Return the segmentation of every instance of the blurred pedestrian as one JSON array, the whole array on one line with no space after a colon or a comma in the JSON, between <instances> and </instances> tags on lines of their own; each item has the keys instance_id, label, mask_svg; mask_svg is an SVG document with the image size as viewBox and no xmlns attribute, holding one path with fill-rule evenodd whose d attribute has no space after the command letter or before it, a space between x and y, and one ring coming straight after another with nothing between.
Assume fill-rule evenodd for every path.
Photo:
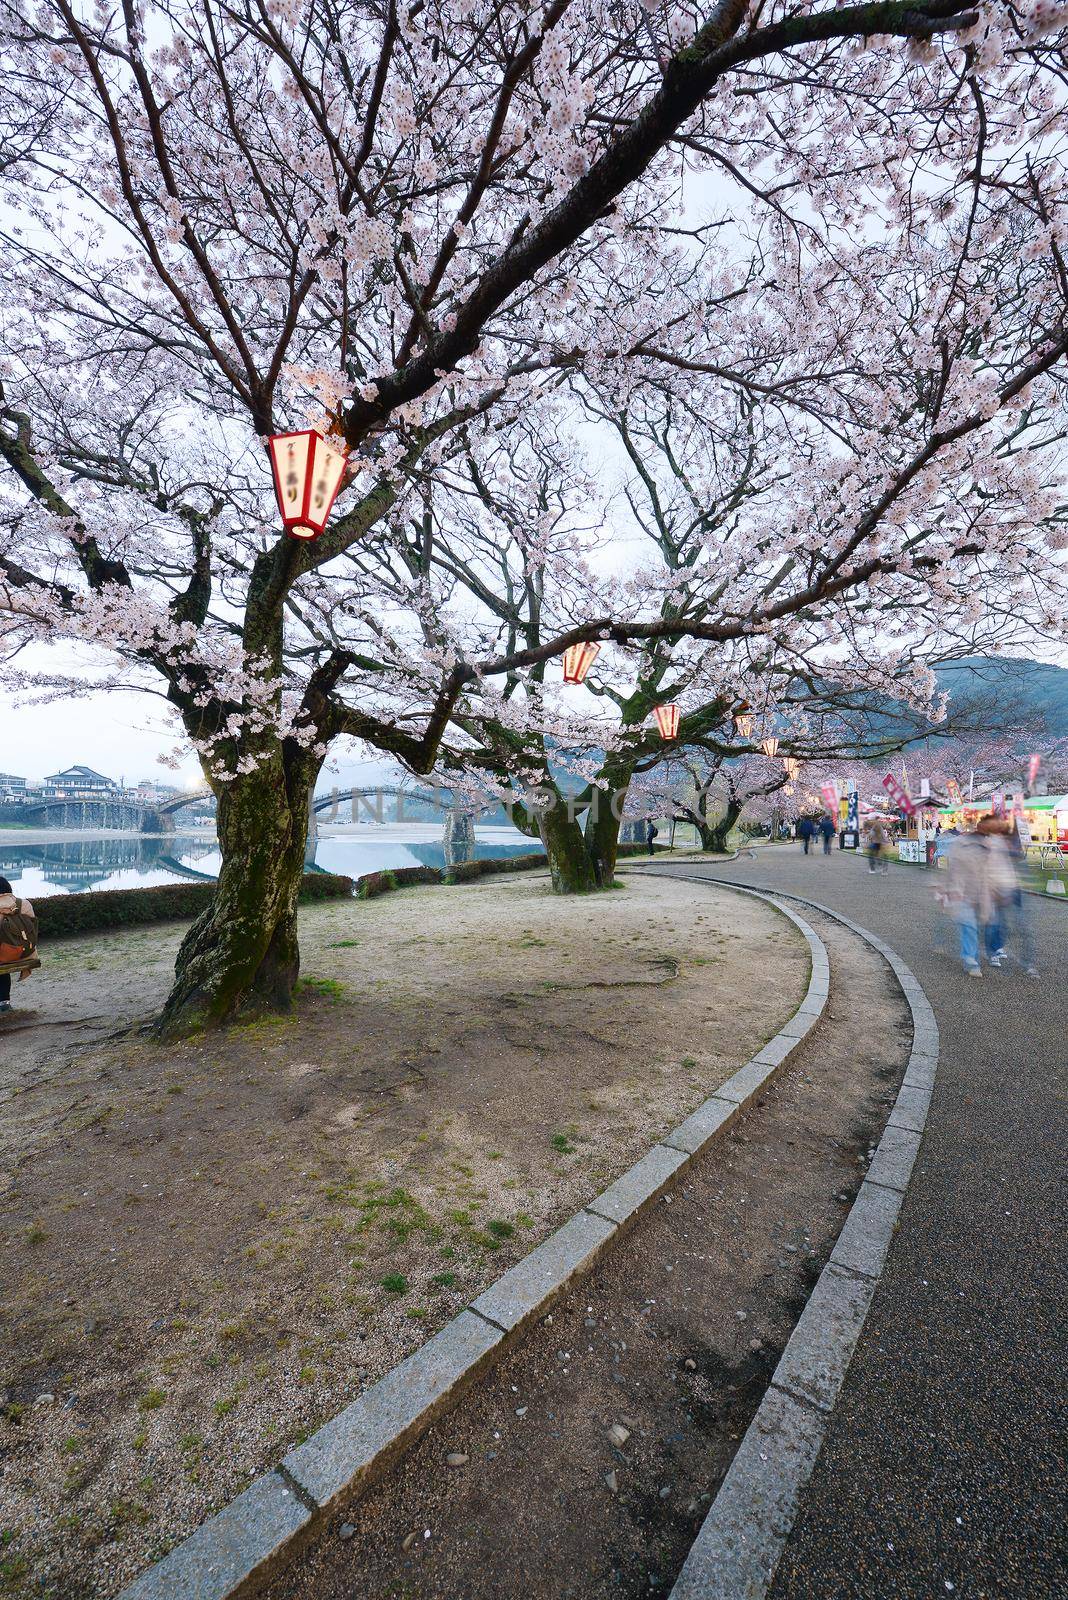
<instances>
[{"instance_id":1,"label":"blurred pedestrian","mask_svg":"<svg viewBox=\"0 0 1068 1600\"><path fill-rule=\"evenodd\" d=\"M1008 921L1014 934L1017 958L1028 976L1038 976L1033 924L1028 896L1023 880L1027 864L1027 849L1014 820L1008 838L1008 848L1014 871L1014 883L1012 892L1006 908Z\"/></svg>"},{"instance_id":2,"label":"blurred pedestrian","mask_svg":"<svg viewBox=\"0 0 1068 1600\"><path fill-rule=\"evenodd\" d=\"M836 827L833 818L828 814L821 819L819 826L819 830L823 840L823 852L826 856L831 853L833 840L836 833Z\"/></svg>"},{"instance_id":3,"label":"blurred pedestrian","mask_svg":"<svg viewBox=\"0 0 1068 1600\"><path fill-rule=\"evenodd\" d=\"M797 832L802 842L804 855L809 855L814 832L814 827L811 819L806 816L800 819L797 825Z\"/></svg>"},{"instance_id":4,"label":"blurred pedestrian","mask_svg":"<svg viewBox=\"0 0 1068 1600\"><path fill-rule=\"evenodd\" d=\"M873 873L880 871L889 871L889 863L885 854L889 841L889 836L884 821L877 816L868 824L867 831L869 862L869 871Z\"/></svg>"},{"instance_id":5,"label":"blurred pedestrian","mask_svg":"<svg viewBox=\"0 0 1068 1600\"><path fill-rule=\"evenodd\" d=\"M658 830L651 818L647 821L646 836L646 841L649 855L653 856L655 852L655 847L654 842L658 834Z\"/></svg>"},{"instance_id":6,"label":"blurred pedestrian","mask_svg":"<svg viewBox=\"0 0 1068 1600\"><path fill-rule=\"evenodd\" d=\"M972 977L982 977L982 971L979 959L979 930L989 921L990 903L987 871L988 861L983 841L977 834L962 834L953 843L947 855L946 908L958 927L960 956L965 972Z\"/></svg>"},{"instance_id":7,"label":"blurred pedestrian","mask_svg":"<svg viewBox=\"0 0 1068 1600\"><path fill-rule=\"evenodd\" d=\"M999 968L1008 956L1006 941L1008 927L1015 927L1019 942L1018 958L1031 975L1035 973L1033 939L1020 882L1017 860L1020 855L1025 855L1014 826L1008 819L989 815L980 820L977 830L986 850L989 891L989 911L984 930L986 953L991 966ZM1017 850L1015 860L1011 843L1012 838L1016 840Z\"/></svg>"}]
</instances>

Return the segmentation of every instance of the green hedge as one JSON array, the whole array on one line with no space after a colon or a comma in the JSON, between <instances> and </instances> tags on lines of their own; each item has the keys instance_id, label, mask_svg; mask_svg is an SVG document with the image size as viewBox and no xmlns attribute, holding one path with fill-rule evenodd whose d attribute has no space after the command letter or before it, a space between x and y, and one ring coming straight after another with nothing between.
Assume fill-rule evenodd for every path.
<instances>
[{"instance_id":1,"label":"green hedge","mask_svg":"<svg viewBox=\"0 0 1068 1600\"><path fill-rule=\"evenodd\" d=\"M208 906L215 890L212 883L180 882L139 889L93 891L62 896L51 896L33 900L42 940L56 937L179 919L193 920ZM311 873L303 876L300 900L304 903L351 896L354 891L352 878L324 873Z\"/></svg>"}]
</instances>

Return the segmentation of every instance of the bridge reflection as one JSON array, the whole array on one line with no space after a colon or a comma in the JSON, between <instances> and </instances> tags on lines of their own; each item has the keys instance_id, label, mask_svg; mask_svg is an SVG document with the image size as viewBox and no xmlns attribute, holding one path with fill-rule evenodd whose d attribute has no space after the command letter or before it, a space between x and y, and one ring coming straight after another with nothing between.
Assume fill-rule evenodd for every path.
<instances>
[{"instance_id":1,"label":"bridge reflection","mask_svg":"<svg viewBox=\"0 0 1068 1600\"><path fill-rule=\"evenodd\" d=\"M219 854L215 838L169 836L157 839L134 835L121 838L87 839L34 845L13 843L0 845L0 874L15 883L29 876L24 891L29 896L31 882L40 893L52 888L75 892L104 887L126 887L120 880L129 873L132 886L151 886L185 878L212 882L215 872L198 870L196 864Z\"/></svg>"}]
</instances>

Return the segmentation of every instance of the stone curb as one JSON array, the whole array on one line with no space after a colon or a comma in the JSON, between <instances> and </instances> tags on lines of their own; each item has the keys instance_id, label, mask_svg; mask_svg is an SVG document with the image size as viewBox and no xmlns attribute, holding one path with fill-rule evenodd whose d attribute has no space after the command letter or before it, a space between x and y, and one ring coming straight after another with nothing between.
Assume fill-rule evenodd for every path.
<instances>
[{"instance_id":1,"label":"stone curb","mask_svg":"<svg viewBox=\"0 0 1068 1600\"><path fill-rule=\"evenodd\" d=\"M904 994L913 1018L913 1046L903 1083L866 1178L855 1199L835 1247L788 1342L767 1391L722 1482L668 1600L762 1600L770 1588L829 1425L834 1406L881 1276L924 1128L937 1065L938 1031L931 1005L912 972L888 944L841 914L803 896L785 896L836 921L869 944L887 961ZM690 874L689 880L743 889L714 878Z\"/></svg>"},{"instance_id":2,"label":"stone curb","mask_svg":"<svg viewBox=\"0 0 1068 1600\"><path fill-rule=\"evenodd\" d=\"M811 977L801 1007L759 1053L617 1180L496 1281L432 1338L285 1457L278 1468L265 1475L121 1591L116 1600L233 1600L253 1593L291 1556L316 1525L340 1504L361 1494L414 1439L459 1399L465 1387L614 1242L675 1182L683 1171L750 1105L818 1023L829 998L829 963L825 946L805 921L771 893L742 890L770 903L801 931L811 955Z\"/></svg>"}]
</instances>

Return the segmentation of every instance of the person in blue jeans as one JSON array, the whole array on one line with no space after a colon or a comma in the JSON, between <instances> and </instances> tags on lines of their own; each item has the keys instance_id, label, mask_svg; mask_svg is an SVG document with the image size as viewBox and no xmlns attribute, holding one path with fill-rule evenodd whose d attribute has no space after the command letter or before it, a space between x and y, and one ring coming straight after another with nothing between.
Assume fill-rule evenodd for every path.
<instances>
[{"instance_id":1,"label":"person in blue jeans","mask_svg":"<svg viewBox=\"0 0 1068 1600\"><path fill-rule=\"evenodd\" d=\"M976 979L982 976L979 954L979 932L991 919L991 902L989 882L989 860L983 840L976 834L962 834L954 842L948 854L947 893L950 912L958 927L960 956L965 972Z\"/></svg>"},{"instance_id":2,"label":"person in blue jeans","mask_svg":"<svg viewBox=\"0 0 1068 1600\"><path fill-rule=\"evenodd\" d=\"M1008 819L984 818L979 825L979 834L984 836L991 860L993 908L985 931L988 958L994 967L1010 957L1005 943L1011 937L1016 958L1029 976L1037 976L1035 943L1029 905L1021 884L1021 871L1026 859L1026 851L1014 823Z\"/></svg>"}]
</instances>

